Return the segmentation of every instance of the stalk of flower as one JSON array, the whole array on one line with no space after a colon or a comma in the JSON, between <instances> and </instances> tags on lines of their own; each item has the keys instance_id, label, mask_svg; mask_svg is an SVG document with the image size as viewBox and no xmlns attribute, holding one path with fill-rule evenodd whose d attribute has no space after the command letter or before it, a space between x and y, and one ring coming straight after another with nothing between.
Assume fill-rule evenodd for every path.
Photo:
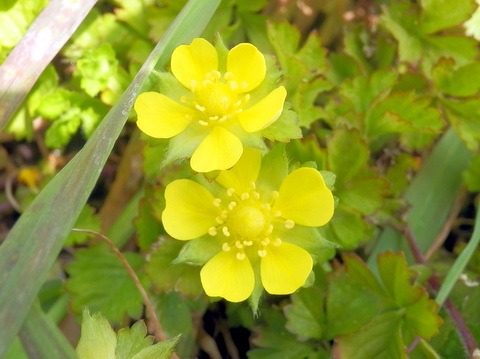
<instances>
[{"instance_id":1,"label":"stalk of flower","mask_svg":"<svg viewBox=\"0 0 480 359\"><path fill-rule=\"evenodd\" d=\"M154 138L170 139L182 136L181 146L192 150L184 154L192 158L190 162L192 169L198 172L206 172L231 168L239 159L243 152L244 144L258 143L261 138L260 132L278 119L282 112L287 92L283 86L273 89L265 97L252 96L252 91L265 83L266 69L266 62L264 57L255 46L245 43L240 44L229 50L225 59L218 54L216 48L205 39L197 38L189 45L181 45L172 53L171 70L176 80L183 86L183 90L173 91L169 96L156 92L146 92L139 95L134 106L138 117L137 124L141 131Z\"/></svg>"},{"instance_id":2,"label":"stalk of flower","mask_svg":"<svg viewBox=\"0 0 480 359\"><path fill-rule=\"evenodd\" d=\"M320 173L312 168L299 168L287 175L279 188L273 188L263 181L257 182L261 164L261 156L258 150L246 149L240 160L232 169L222 171L215 181L218 188L211 192L199 183L185 179L176 180L169 184L165 191L166 207L162 215L162 220L166 231L174 238L181 240L192 240L203 237L218 244L218 250L204 265L200 273L202 285L208 296L221 297L233 302L243 301L251 295L255 286L255 278L259 278L266 291L271 294L290 294L303 286L312 270L313 262L311 254L301 245L298 235L302 227L324 226L333 216L334 204L332 193L326 186Z\"/></svg>"}]
</instances>

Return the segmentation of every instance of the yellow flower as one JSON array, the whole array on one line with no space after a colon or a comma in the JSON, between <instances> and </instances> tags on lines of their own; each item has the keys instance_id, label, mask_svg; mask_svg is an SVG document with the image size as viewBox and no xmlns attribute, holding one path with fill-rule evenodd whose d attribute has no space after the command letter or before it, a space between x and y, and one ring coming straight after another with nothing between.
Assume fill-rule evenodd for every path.
<instances>
[{"instance_id":1,"label":"yellow flower","mask_svg":"<svg viewBox=\"0 0 480 359\"><path fill-rule=\"evenodd\" d=\"M196 182L184 179L174 181L167 186L165 193L166 207L162 215L162 220L166 231L173 237L180 240L190 240L209 235L218 245L218 252L204 266L201 271L201 281L207 295L223 297L232 302L243 301L251 295L255 285L255 278L261 278L261 282L266 291L272 294L288 294L293 292L304 284L312 269L313 263L311 255L296 243L302 226L314 227L326 224L333 215L334 203L332 193L326 186L320 173L312 168L299 168L285 177L279 189L272 189L261 182L262 186L256 186L261 164L261 156L258 151L247 148L238 163L230 170L222 171L215 182L220 185L214 195L203 186Z\"/></svg>"},{"instance_id":2,"label":"yellow flower","mask_svg":"<svg viewBox=\"0 0 480 359\"><path fill-rule=\"evenodd\" d=\"M245 43L239 44L228 52L225 63L219 63L219 57L214 46L202 38L197 38L189 45L180 46L172 53L171 70L175 77L187 91L174 98L155 92L148 92L140 94L135 103L134 107L138 117L137 125L143 132L152 137L170 139L185 131L189 133L188 142L193 142L195 146L191 155L191 168L198 172L206 172L231 168L239 159L244 151L242 141L248 142L249 137L269 126L281 115L287 91L283 86L276 88L261 99L254 98L249 93L260 86L265 79L266 69L265 57L253 45Z\"/></svg>"}]
</instances>

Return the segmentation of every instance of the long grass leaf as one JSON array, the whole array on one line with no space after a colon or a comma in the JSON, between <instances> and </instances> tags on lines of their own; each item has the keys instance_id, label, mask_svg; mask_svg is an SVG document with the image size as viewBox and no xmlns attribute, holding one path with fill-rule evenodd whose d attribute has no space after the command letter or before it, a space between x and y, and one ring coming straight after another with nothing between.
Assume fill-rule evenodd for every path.
<instances>
[{"instance_id":1,"label":"long grass leaf","mask_svg":"<svg viewBox=\"0 0 480 359\"><path fill-rule=\"evenodd\" d=\"M203 31L221 0L190 0L157 45L117 104L109 112L81 151L58 173L37 197L19 219L0 248L0 322L5 329L0 332L0 358L17 333L52 265L61 249L64 240L73 226L82 208L86 202L94 186L131 109L133 102L150 73L155 66L161 67L166 64L171 53L178 44L188 42Z\"/></svg>"}]
</instances>

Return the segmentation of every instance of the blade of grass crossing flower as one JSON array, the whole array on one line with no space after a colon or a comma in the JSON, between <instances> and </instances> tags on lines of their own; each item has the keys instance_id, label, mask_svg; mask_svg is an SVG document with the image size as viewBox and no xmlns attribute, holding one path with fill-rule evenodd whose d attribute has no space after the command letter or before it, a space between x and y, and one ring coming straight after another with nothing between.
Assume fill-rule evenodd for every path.
<instances>
[{"instance_id":1,"label":"blade of grass crossing flower","mask_svg":"<svg viewBox=\"0 0 480 359\"><path fill-rule=\"evenodd\" d=\"M47 359L77 359L77 356L72 346L58 329L54 321L42 311L39 303L35 303L31 307L31 309L27 316L20 333L20 337L24 348L30 358Z\"/></svg>"},{"instance_id":2,"label":"blade of grass crossing flower","mask_svg":"<svg viewBox=\"0 0 480 359\"><path fill-rule=\"evenodd\" d=\"M435 300L440 304L438 305L443 305L453 287L462 273L480 242L480 212L477 207L477 212L475 221L474 230L471 238L467 245L463 250L454 263L444 280Z\"/></svg>"},{"instance_id":3,"label":"blade of grass crossing flower","mask_svg":"<svg viewBox=\"0 0 480 359\"><path fill-rule=\"evenodd\" d=\"M451 127L441 138L425 161L405 193L405 198L411 206L407 216L407 223L421 251L425 253L437 236L449 214L462 185L462 173L467 167L472 155ZM396 251L403 250L411 260L410 249L401 234L391 229L382 232L378 239L377 244L371 253L368 262L371 269L376 270L376 255L390 249Z\"/></svg>"},{"instance_id":4,"label":"blade of grass crossing flower","mask_svg":"<svg viewBox=\"0 0 480 359\"><path fill-rule=\"evenodd\" d=\"M178 44L190 41L202 32L221 0L201 1L190 0L157 45L117 104L109 112L81 151L68 163L42 191L19 219L0 248L0 321L7 330L0 331L0 358L17 333L60 250L64 241L90 194L110 153L114 143L121 131L135 99L154 67L161 68L166 64L172 51Z\"/></svg>"},{"instance_id":5,"label":"blade of grass crossing flower","mask_svg":"<svg viewBox=\"0 0 480 359\"><path fill-rule=\"evenodd\" d=\"M51 0L42 12L35 20L28 30L26 34L9 55L0 68L0 129L4 126L8 119L15 111L35 83L42 72L74 32L98 0L73 1L69 0Z\"/></svg>"}]
</instances>

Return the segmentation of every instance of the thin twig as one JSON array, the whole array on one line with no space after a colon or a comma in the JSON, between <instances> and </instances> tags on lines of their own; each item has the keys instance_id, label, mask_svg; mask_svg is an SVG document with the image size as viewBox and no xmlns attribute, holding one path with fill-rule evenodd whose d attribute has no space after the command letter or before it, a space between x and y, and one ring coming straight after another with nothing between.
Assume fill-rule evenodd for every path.
<instances>
[{"instance_id":1,"label":"thin twig","mask_svg":"<svg viewBox=\"0 0 480 359\"><path fill-rule=\"evenodd\" d=\"M91 230L73 228L72 231L86 233L91 234L99 238L105 242L115 254L119 259L127 271L130 276L133 280L144 301L148 317L151 321L153 325L154 334L157 341L164 341L167 339L165 334L161 326L157 316L153 305L146 291L142 285L134 269L130 265L119 249L115 245L109 238L102 234ZM172 359L179 359L175 352L171 356Z\"/></svg>"}]
</instances>

